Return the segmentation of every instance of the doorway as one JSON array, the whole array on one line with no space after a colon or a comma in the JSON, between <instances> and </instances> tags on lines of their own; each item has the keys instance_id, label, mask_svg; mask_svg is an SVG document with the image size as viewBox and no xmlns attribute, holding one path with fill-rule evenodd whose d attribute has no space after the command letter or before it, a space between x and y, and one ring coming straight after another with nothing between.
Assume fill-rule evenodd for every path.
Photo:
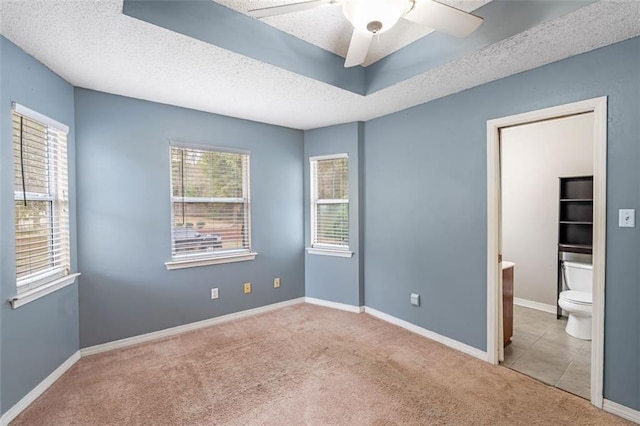
<instances>
[{"instance_id":1,"label":"doorway","mask_svg":"<svg viewBox=\"0 0 640 426\"><path fill-rule=\"evenodd\" d=\"M488 361L495 364L504 359L503 335L502 274L502 212L500 140L503 129L567 117L591 113L593 117L593 249L592 257L593 265L593 286L591 358L590 399L594 405L602 408L603 369L604 307L605 230L606 200L606 151L607 101L606 96L574 103L487 121L487 196L488 240L487 250L487 351ZM518 314L518 309L513 313Z\"/></svg>"}]
</instances>

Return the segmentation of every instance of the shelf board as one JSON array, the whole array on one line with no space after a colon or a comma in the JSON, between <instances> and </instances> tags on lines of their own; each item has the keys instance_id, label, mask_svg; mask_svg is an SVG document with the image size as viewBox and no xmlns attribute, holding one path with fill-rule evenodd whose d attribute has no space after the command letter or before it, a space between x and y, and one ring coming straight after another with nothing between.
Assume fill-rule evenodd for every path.
<instances>
[{"instance_id":1,"label":"shelf board","mask_svg":"<svg viewBox=\"0 0 640 426\"><path fill-rule=\"evenodd\" d=\"M570 244L565 244L559 243L558 246L559 251L564 252L582 253L591 254L592 252L592 245Z\"/></svg>"},{"instance_id":2,"label":"shelf board","mask_svg":"<svg viewBox=\"0 0 640 426\"><path fill-rule=\"evenodd\" d=\"M590 221L560 221L561 224L567 224L584 225L590 225L594 224Z\"/></svg>"},{"instance_id":3,"label":"shelf board","mask_svg":"<svg viewBox=\"0 0 640 426\"><path fill-rule=\"evenodd\" d=\"M593 202L593 199L591 198L561 198L560 201L563 202Z\"/></svg>"}]
</instances>

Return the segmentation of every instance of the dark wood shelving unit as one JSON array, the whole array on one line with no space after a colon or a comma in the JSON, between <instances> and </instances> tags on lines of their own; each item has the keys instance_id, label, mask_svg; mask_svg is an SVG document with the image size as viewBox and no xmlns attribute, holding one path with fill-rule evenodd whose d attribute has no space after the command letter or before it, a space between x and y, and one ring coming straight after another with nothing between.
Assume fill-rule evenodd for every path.
<instances>
[{"instance_id":1,"label":"dark wood shelving unit","mask_svg":"<svg viewBox=\"0 0 640 426\"><path fill-rule=\"evenodd\" d=\"M559 213L558 236L558 272L557 297L563 291L562 268L563 253L569 253L592 254L593 230L593 176L578 176L574 177L560 177L559 182ZM557 306L557 318L561 318L562 312L561 307Z\"/></svg>"}]
</instances>

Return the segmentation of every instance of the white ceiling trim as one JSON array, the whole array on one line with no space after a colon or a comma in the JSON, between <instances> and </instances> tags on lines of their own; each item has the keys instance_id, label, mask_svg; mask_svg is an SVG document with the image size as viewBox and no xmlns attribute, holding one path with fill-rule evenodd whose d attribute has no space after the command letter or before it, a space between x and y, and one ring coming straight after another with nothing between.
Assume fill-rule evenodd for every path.
<instances>
[{"instance_id":1,"label":"white ceiling trim","mask_svg":"<svg viewBox=\"0 0 640 426\"><path fill-rule=\"evenodd\" d=\"M365 97L340 89L123 15L121 0L47 2L32 0L3 0L0 32L75 86L298 129L311 129L340 123L369 120L510 75L639 35L640 31L640 2L624 0L598 2L459 59Z\"/></svg>"}]
</instances>

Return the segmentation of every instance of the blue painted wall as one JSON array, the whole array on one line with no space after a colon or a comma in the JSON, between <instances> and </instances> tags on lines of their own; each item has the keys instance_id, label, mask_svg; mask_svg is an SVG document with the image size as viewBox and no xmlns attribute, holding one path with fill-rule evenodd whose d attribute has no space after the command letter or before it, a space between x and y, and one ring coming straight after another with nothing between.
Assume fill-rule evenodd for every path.
<instances>
[{"instance_id":1,"label":"blue painted wall","mask_svg":"<svg viewBox=\"0 0 640 426\"><path fill-rule=\"evenodd\" d=\"M361 243L360 215L361 217L359 176L362 172L360 168L360 151L363 140L363 123L349 123L304 132L304 207L305 229L305 247L310 247L310 168L309 157L345 153L349 155L349 232L350 250L354 253L352 258L346 258L305 253L305 296L356 306L364 306L364 277L362 267L363 256Z\"/></svg>"},{"instance_id":2,"label":"blue painted wall","mask_svg":"<svg viewBox=\"0 0 640 426\"><path fill-rule=\"evenodd\" d=\"M620 207L640 209L640 119L640 37L631 40L529 71L375 120L366 123L365 249L366 305L480 349L486 350L486 172L486 120L605 95L609 97L606 304L604 397L638 410L640 406L640 284L640 228L617 228L617 211ZM410 292L421 293L422 306L418 309L409 305Z\"/></svg>"},{"instance_id":3,"label":"blue painted wall","mask_svg":"<svg viewBox=\"0 0 640 426\"><path fill-rule=\"evenodd\" d=\"M86 347L303 296L304 284L302 180L303 132L269 125L81 89L75 89L78 176L78 218L80 281L80 347ZM164 263L170 259L170 182L169 143L170 139L197 144L250 149L252 245L258 256L252 261L167 271ZM243 282L252 282L252 294L243 295ZM211 300L209 289L219 287L220 299ZM273 289L274 277L281 277L281 288Z\"/></svg>"},{"instance_id":4,"label":"blue painted wall","mask_svg":"<svg viewBox=\"0 0 640 426\"><path fill-rule=\"evenodd\" d=\"M15 101L69 126L70 130L68 137L70 206L71 256L72 269L77 270L76 254L75 175L74 103L72 86L0 35L0 192L3 196L0 200L0 325L1 413L5 412L36 386L79 348L78 335L78 291L76 283L14 310L5 302L16 294L16 286L13 179L13 146L11 112L11 102Z\"/></svg>"}]
</instances>

